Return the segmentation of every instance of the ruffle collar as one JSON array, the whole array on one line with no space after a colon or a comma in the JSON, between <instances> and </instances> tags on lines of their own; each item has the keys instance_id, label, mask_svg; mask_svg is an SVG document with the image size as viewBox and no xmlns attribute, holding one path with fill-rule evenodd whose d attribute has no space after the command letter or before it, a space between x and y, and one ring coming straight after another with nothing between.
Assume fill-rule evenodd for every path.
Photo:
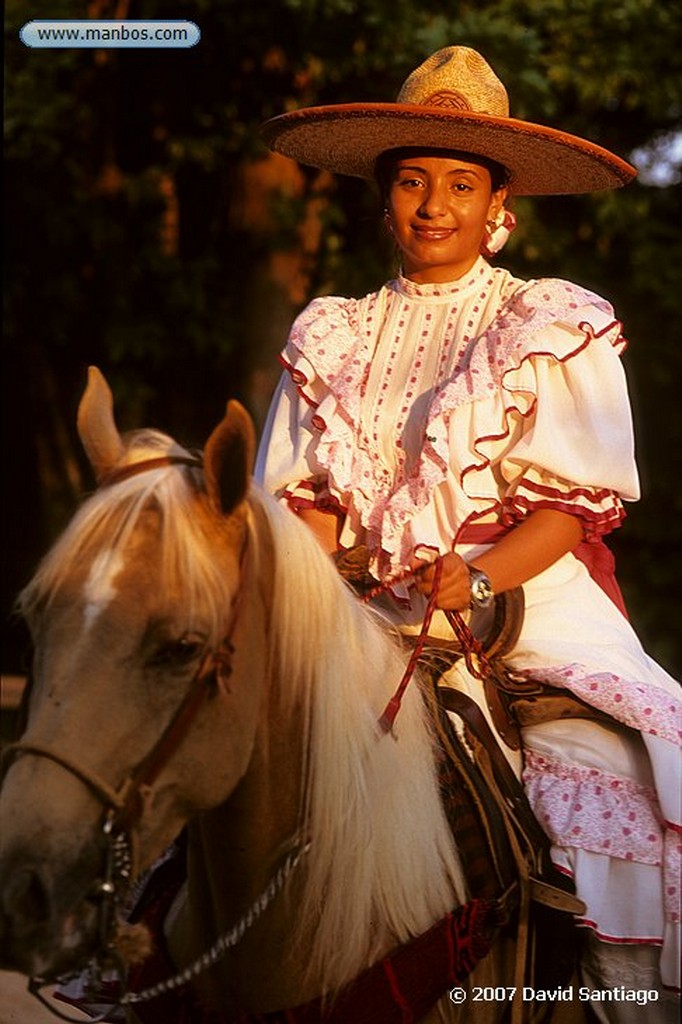
<instances>
[{"instance_id":1,"label":"ruffle collar","mask_svg":"<svg viewBox=\"0 0 682 1024\"><path fill-rule=\"evenodd\" d=\"M480 288L485 278L490 272L490 266L483 257L479 257L477 261L466 275L453 281L434 283L418 283L406 277L401 274L389 283L389 287L398 293L417 300L429 300L440 299L451 302L459 298L463 299L472 292Z\"/></svg>"}]
</instances>

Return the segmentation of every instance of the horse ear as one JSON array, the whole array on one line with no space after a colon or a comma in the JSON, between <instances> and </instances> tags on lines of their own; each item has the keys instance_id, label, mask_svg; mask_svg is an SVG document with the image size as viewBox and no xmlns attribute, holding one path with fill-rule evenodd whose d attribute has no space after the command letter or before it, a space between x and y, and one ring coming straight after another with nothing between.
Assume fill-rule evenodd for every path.
<instances>
[{"instance_id":1,"label":"horse ear","mask_svg":"<svg viewBox=\"0 0 682 1024\"><path fill-rule=\"evenodd\" d=\"M113 396L105 379L97 367L90 366L88 370L88 382L78 408L77 425L79 435L98 482L118 463L124 453L124 445L115 423L113 411Z\"/></svg>"},{"instance_id":2,"label":"horse ear","mask_svg":"<svg viewBox=\"0 0 682 1024\"><path fill-rule=\"evenodd\" d=\"M215 508L225 513L230 513L245 497L248 489L255 453L256 438L253 423L245 408L236 399L227 403L225 416L210 436L204 448L204 468L207 492Z\"/></svg>"}]
</instances>

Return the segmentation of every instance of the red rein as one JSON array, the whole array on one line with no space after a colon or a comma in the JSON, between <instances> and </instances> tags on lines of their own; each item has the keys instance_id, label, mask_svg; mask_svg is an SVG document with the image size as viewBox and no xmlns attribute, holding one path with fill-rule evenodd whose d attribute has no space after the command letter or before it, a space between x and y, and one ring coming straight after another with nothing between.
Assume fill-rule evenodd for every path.
<instances>
[{"instance_id":1,"label":"red rein","mask_svg":"<svg viewBox=\"0 0 682 1024\"><path fill-rule=\"evenodd\" d=\"M380 730L384 733L389 733L392 729L401 705L404 694L414 674L418 661L421 656L427 637L432 618L435 611L442 573L442 560L438 559L435 564L433 585L430 593L424 618L418 638L407 665L405 672L397 689L393 696L389 701L378 721Z\"/></svg>"}]
</instances>

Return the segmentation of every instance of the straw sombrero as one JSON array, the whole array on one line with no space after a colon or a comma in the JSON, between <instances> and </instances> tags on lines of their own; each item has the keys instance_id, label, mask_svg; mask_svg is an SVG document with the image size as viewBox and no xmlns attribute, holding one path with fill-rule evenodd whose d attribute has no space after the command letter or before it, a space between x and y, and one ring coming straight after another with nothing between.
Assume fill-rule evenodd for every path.
<instances>
[{"instance_id":1,"label":"straw sombrero","mask_svg":"<svg viewBox=\"0 0 682 1024\"><path fill-rule=\"evenodd\" d=\"M394 103L357 103L304 108L281 115L266 122L260 131L269 147L304 164L347 175L372 178L377 158L384 151L407 147L435 148L468 152L499 162L510 172L510 187L515 194L554 194L579 193L622 186L634 178L636 169L611 152L585 139L542 125L509 117L508 92L481 55L470 48L458 46L438 50L409 76Z\"/></svg>"}]
</instances>

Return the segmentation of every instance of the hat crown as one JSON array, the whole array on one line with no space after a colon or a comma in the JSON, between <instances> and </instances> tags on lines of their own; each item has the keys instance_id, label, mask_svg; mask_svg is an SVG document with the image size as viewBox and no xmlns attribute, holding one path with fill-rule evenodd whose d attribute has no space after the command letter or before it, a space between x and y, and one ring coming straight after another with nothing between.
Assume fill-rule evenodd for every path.
<instances>
[{"instance_id":1,"label":"hat crown","mask_svg":"<svg viewBox=\"0 0 682 1024\"><path fill-rule=\"evenodd\" d=\"M509 102L505 87L482 56L470 47L453 46L439 50L422 63L405 81L397 98L397 103L422 105L427 107L472 112L500 117L509 117Z\"/></svg>"}]
</instances>

